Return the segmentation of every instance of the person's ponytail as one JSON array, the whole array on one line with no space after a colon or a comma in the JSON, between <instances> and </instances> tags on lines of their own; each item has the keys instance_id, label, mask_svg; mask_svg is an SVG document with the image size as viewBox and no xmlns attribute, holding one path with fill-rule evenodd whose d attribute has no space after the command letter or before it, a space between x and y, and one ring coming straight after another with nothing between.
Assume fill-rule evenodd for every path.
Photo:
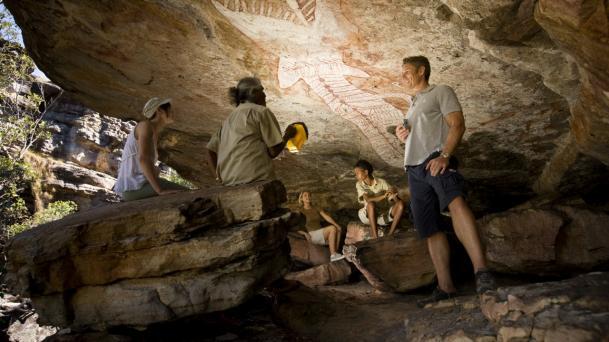
<instances>
[{"instance_id":1,"label":"person's ponytail","mask_svg":"<svg viewBox=\"0 0 609 342\"><path fill-rule=\"evenodd\" d=\"M239 89L238 91L237 87L230 87L228 93L231 104L235 105L233 106L237 106L240 104Z\"/></svg>"}]
</instances>

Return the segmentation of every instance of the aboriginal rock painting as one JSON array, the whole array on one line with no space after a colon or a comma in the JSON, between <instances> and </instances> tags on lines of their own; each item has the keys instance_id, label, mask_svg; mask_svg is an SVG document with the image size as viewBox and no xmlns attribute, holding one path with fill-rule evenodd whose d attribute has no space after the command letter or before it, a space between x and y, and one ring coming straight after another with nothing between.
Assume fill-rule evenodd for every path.
<instances>
[{"instance_id":1,"label":"aboriginal rock painting","mask_svg":"<svg viewBox=\"0 0 609 342\"><path fill-rule=\"evenodd\" d=\"M346 42L348 34L355 31L335 8L321 0L213 0L215 7L238 29L268 51L276 52L279 56L278 75L280 87L284 89L292 86L300 80L304 81L317 96L335 113L358 126L382 159L395 166L400 165L403 159L403 151L394 135L387 132L387 127L402 122L403 113L376 94L362 90L348 80L346 76L368 78L369 74L362 70L345 64L338 46L341 40Z\"/></svg>"}]
</instances>

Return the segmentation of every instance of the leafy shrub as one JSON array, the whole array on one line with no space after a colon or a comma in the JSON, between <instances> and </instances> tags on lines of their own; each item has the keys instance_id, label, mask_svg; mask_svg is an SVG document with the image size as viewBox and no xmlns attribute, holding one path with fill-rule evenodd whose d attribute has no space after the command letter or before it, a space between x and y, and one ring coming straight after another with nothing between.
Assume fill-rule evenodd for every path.
<instances>
[{"instance_id":1,"label":"leafy shrub","mask_svg":"<svg viewBox=\"0 0 609 342\"><path fill-rule=\"evenodd\" d=\"M185 179L180 176L174 169L167 167L166 166L166 170L163 170L160 176L165 179L177 184L185 187L192 190L197 188L192 183Z\"/></svg>"},{"instance_id":2,"label":"leafy shrub","mask_svg":"<svg viewBox=\"0 0 609 342\"><path fill-rule=\"evenodd\" d=\"M9 238L33 227L60 219L68 215L77 211L78 207L76 203L71 201L56 201L51 203L44 209L37 212L30 218L20 223L14 224L9 227L7 231L7 234Z\"/></svg>"}]
</instances>

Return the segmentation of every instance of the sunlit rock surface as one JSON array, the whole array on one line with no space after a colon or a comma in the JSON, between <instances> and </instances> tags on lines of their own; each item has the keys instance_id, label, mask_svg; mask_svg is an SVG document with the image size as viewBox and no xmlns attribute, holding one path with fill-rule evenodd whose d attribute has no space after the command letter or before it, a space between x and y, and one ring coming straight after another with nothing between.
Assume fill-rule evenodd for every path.
<instances>
[{"instance_id":1,"label":"sunlit rock surface","mask_svg":"<svg viewBox=\"0 0 609 342\"><path fill-rule=\"evenodd\" d=\"M174 99L177 122L161 141L162 159L200 185L214 182L205 165L203 146L231 110L225 91L241 77L254 74L261 78L267 90L269 107L275 112L282 127L293 121L305 121L312 135L301 155L288 155L275 163L290 192L305 189L326 193L326 203L338 209L355 205L351 169L357 158L368 158L394 178L399 186L405 187L401 169L402 149L385 128L399 123L408 105L399 78L402 57L424 53L432 62L432 83L446 83L455 89L463 105L468 129L460 151L462 170L470 182L472 204L477 211L504 209L534 196L535 192L590 192L590 175L607 175L609 140L606 118L609 107L607 21L607 3L599 0L541 0L461 1L443 0L421 1L295 1L291 0L129 1L112 2L62 0L51 2L11 0L5 2L24 32L25 43L42 71L93 110L123 118L138 119L146 98L160 94ZM576 184L565 188L574 170L585 177ZM602 186L607 184L607 177L600 177Z\"/></svg>"}]
</instances>

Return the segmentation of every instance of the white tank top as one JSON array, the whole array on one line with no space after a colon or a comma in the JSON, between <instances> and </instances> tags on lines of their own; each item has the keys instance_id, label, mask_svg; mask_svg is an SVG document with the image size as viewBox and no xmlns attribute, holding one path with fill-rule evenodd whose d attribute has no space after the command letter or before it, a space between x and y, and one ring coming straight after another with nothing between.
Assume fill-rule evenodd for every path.
<instances>
[{"instance_id":1,"label":"white tank top","mask_svg":"<svg viewBox=\"0 0 609 342\"><path fill-rule=\"evenodd\" d=\"M139 190L147 181L142 171L139 161L138 152L138 143L135 137L135 127L128 136L122 153L122 157L116 182L113 189L117 193L122 196L125 191ZM158 157L156 146L154 146L155 157L154 160L155 165Z\"/></svg>"}]
</instances>

